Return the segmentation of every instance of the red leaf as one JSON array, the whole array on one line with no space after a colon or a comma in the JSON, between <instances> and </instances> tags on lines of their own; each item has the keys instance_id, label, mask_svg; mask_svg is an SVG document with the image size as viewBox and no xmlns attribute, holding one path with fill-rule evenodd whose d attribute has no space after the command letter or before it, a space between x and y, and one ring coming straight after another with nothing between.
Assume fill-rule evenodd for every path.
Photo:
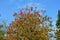
<instances>
[{"instance_id":1,"label":"red leaf","mask_svg":"<svg viewBox=\"0 0 60 40\"><path fill-rule=\"evenodd\" d=\"M21 14L23 13L21 9L20 12L18 15L23 15Z\"/></svg>"}]
</instances>

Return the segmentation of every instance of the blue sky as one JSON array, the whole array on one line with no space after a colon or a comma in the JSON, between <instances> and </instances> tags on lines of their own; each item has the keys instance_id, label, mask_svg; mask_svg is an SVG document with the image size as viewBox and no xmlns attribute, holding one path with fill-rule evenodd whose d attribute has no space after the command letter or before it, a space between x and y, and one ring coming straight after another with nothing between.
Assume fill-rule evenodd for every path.
<instances>
[{"instance_id":1,"label":"blue sky","mask_svg":"<svg viewBox=\"0 0 60 40\"><path fill-rule=\"evenodd\" d=\"M0 20L0 24L3 19L5 21L7 25L13 21L14 19L14 17L12 16L14 12L19 12L20 9L25 7L26 5L29 6L38 6L38 8L39 10L44 9L46 9L46 14L51 17L52 17L53 23L54 25L57 19L57 15L59 8L60 10L60 6L59 3L60 5L60 0L0 0L0 13L1 15Z\"/></svg>"}]
</instances>

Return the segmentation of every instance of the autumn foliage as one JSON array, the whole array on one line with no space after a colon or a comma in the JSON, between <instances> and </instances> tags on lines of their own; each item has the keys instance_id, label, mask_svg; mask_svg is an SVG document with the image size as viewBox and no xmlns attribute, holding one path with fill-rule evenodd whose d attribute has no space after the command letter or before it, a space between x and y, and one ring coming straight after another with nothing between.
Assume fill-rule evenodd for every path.
<instances>
[{"instance_id":1,"label":"autumn foliage","mask_svg":"<svg viewBox=\"0 0 60 40\"><path fill-rule=\"evenodd\" d=\"M48 28L49 24L45 21L51 22L50 21L47 17L48 16L44 16L37 11L38 10L33 10L32 7L31 8L27 8L26 13L22 10L21 9L19 13L14 13L13 15L15 18L14 22L11 23L6 34L8 35L2 39L5 40L3 39L9 40L49 40L48 33ZM30 12L33 11L33 13ZM44 10L43 12L45 12ZM46 23L48 24L45 24Z\"/></svg>"}]
</instances>

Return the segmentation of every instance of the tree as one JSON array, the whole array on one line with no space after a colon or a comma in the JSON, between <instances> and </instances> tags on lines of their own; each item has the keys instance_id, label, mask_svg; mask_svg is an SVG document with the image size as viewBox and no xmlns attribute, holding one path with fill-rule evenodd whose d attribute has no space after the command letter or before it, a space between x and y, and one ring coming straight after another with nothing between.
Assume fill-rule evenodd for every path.
<instances>
[{"instance_id":1,"label":"tree","mask_svg":"<svg viewBox=\"0 0 60 40\"><path fill-rule=\"evenodd\" d=\"M6 30L6 25L5 21L1 21L3 22L0 24L0 40L2 40L2 38L3 38L5 34L7 29ZM4 31L4 29L5 29L5 30Z\"/></svg>"},{"instance_id":2,"label":"tree","mask_svg":"<svg viewBox=\"0 0 60 40\"><path fill-rule=\"evenodd\" d=\"M4 31L1 30L1 29L3 26L4 25L0 25L0 36L0 40L3 40L1 39L4 35Z\"/></svg>"},{"instance_id":3,"label":"tree","mask_svg":"<svg viewBox=\"0 0 60 40\"><path fill-rule=\"evenodd\" d=\"M33 7L29 8L27 8L26 13L22 10L19 11L21 12L17 13L19 14L15 13L12 15L15 17L15 21L14 21L10 24L9 29L7 32L6 40L49 40L48 31L49 33L49 28L51 25L51 21L50 17L41 15L37 10L33 10ZM43 10L42 12L44 13L46 11ZM33 11L33 13L30 12ZM8 37L8 35L9 35L9 36Z\"/></svg>"},{"instance_id":4,"label":"tree","mask_svg":"<svg viewBox=\"0 0 60 40\"><path fill-rule=\"evenodd\" d=\"M58 30L56 34L57 38L57 40L60 40L60 10L58 10L58 19L56 23L57 28Z\"/></svg>"}]
</instances>

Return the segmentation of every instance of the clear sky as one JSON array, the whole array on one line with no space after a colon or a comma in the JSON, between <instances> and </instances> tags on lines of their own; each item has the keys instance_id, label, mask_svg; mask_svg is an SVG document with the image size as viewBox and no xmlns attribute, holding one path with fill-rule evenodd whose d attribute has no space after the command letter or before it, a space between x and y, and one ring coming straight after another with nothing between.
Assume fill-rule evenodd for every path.
<instances>
[{"instance_id":1,"label":"clear sky","mask_svg":"<svg viewBox=\"0 0 60 40\"><path fill-rule=\"evenodd\" d=\"M60 0L0 0L0 13L1 15L0 20L0 24L3 19L5 21L7 25L10 23L12 23L10 22L14 20L14 17L12 16L14 12L19 12L20 9L25 7L26 5L29 6L38 6L39 10L42 9L46 9L46 14L51 17L52 17L53 23L54 25L57 19L57 15L58 11L60 8Z\"/></svg>"}]
</instances>

